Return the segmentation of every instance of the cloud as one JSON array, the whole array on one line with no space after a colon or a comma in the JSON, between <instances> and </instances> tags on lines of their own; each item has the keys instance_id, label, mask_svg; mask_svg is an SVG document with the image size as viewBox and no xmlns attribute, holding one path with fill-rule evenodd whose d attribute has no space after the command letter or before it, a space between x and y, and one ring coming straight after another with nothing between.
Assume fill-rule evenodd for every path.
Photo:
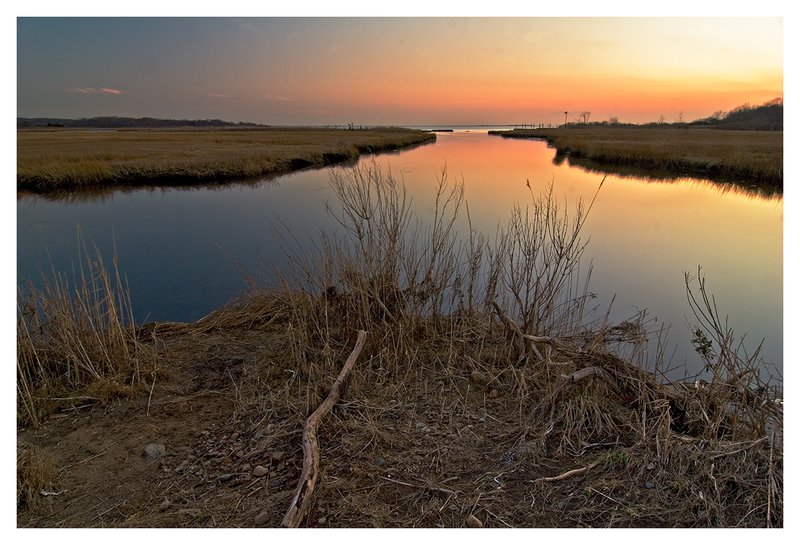
<instances>
[{"instance_id":1,"label":"cloud","mask_svg":"<svg viewBox=\"0 0 800 545\"><path fill-rule=\"evenodd\" d=\"M73 87L71 88L66 88L65 91L70 93L89 94L102 94L119 95L124 94L122 90L111 88L78 87Z\"/></svg>"},{"instance_id":2,"label":"cloud","mask_svg":"<svg viewBox=\"0 0 800 545\"><path fill-rule=\"evenodd\" d=\"M294 100L296 99L287 97L270 95L266 95L262 97L262 98L266 100L277 101L296 101Z\"/></svg>"}]
</instances>

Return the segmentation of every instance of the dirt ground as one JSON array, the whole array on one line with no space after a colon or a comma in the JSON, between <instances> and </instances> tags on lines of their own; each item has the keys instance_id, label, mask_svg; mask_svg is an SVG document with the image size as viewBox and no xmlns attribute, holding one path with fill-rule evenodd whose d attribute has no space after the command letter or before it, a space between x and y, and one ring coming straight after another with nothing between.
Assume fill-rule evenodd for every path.
<instances>
[{"instance_id":1,"label":"dirt ground","mask_svg":"<svg viewBox=\"0 0 800 545\"><path fill-rule=\"evenodd\" d=\"M635 442L635 430L612 437L587 437L576 447L554 444L543 449L526 422L531 422L505 379L452 365L434 366L403 381L389 380L366 351L339 403L323 420L319 435L321 450L320 475L305 526L312 527L696 527L749 525L739 511L719 509L701 490L713 490L705 475L692 475L692 466L670 468ZM258 327L198 330L174 326L157 336L162 344L158 369L136 393L104 403L83 399L67 400L39 429L18 429L17 444L37 446L55 466L55 475L32 504L18 509L18 527L278 527L292 499L303 464L302 425L333 383L312 385L284 363L292 346L283 323ZM721 477L712 485L739 497L745 492L746 482ZM335 348L334 361L344 363L353 343ZM742 448L731 444L721 460L741 455ZM297 387L309 389L305 403L296 402ZM693 440L676 441L675 451Z\"/></svg>"}]
</instances>

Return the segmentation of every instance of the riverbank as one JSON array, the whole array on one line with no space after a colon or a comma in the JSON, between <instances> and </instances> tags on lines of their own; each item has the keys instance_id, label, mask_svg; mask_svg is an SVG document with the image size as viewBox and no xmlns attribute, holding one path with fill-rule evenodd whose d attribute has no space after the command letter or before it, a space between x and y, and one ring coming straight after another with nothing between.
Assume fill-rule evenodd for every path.
<instances>
[{"instance_id":1,"label":"riverbank","mask_svg":"<svg viewBox=\"0 0 800 545\"><path fill-rule=\"evenodd\" d=\"M102 187L148 185L185 185L274 176L300 169L355 161L361 154L391 151L435 141L436 135L430 132L400 128L340 129L287 128L253 129L141 129L107 130L56 129L36 130L21 129L17 131L17 189L40 192Z\"/></svg>"},{"instance_id":2,"label":"riverbank","mask_svg":"<svg viewBox=\"0 0 800 545\"><path fill-rule=\"evenodd\" d=\"M566 338L544 359L515 367L507 327L487 314L469 319L478 337L470 340L429 329L417 339L404 369L389 369L387 338L399 334L396 328L379 327L368 331L368 342L351 375L344 397L322 424L320 436L321 471L303 527L523 527L782 527L782 436L758 430L757 419L782 422L782 417L754 391L750 403L727 392L728 383L697 389L693 384L659 385L654 376L609 353L601 343L586 347ZM141 341L154 351L154 360L142 362L143 381L133 387L124 385L102 398L97 390L66 395L39 427L18 429L18 467L29 468L31 477L17 481L26 503L17 509L19 527L278 527L288 508L303 466L302 436L305 419L322 401L354 343L356 331L337 320L329 339L307 339L294 300L262 295L192 324L155 324L137 331ZM719 401L736 402L743 415L720 413ZM436 328L464 330L450 319Z\"/></svg>"},{"instance_id":3,"label":"riverbank","mask_svg":"<svg viewBox=\"0 0 800 545\"><path fill-rule=\"evenodd\" d=\"M699 129L580 128L560 128L556 129L514 129L510 131L490 131L490 133L508 138L535 138L545 140L556 149L556 161L569 160L571 164L594 170L625 175L625 167L647 169L656 177L679 176L700 177L781 192L783 187L783 131L746 131ZM647 175L647 171L628 172L637 175Z\"/></svg>"},{"instance_id":4,"label":"riverbank","mask_svg":"<svg viewBox=\"0 0 800 545\"><path fill-rule=\"evenodd\" d=\"M303 525L311 527L783 527L783 415L776 388L762 382L756 354L743 355L733 334L717 320L702 278L685 280L700 323L696 336L698 351L709 364L708 382L667 383L656 367L644 369L646 344L659 335L643 315L617 324L591 317L589 288L579 263L585 245L580 231L592 203L569 216L551 192L535 197L526 209L515 208L505 229L491 241L476 236L462 243L451 228L463 203L463 185L441 178L433 205L438 220L425 227L411 212L402 182L365 168L334 173L330 182L341 207L330 206L349 236L320 238L326 242L296 253L292 287L258 290L190 324L156 323L134 326L121 272L105 269L99 256L88 256L83 283L77 287L57 282L18 300L17 358L18 525L24 527L279 527L300 481L304 464L304 422L327 396L361 330L368 336L341 398L322 423L319 435L319 475Z\"/></svg>"}]
</instances>

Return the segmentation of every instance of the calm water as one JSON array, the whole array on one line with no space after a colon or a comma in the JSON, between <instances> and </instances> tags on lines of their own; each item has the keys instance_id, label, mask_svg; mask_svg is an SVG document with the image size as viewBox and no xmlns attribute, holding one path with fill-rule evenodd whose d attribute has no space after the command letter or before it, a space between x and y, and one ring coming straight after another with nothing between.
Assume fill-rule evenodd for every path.
<instances>
[{"instance_id":1,"label":"calm water","mask_svg":"<svg viewBox=\"0 0 800 545\"><path fill-rule=\"evenodd\" d=\"M321 228L336 228L325 212L324 201L331 197L328 184L330 169L297 172L271 181L211 188L138 190L64 201L24 195L18 199L18 277L38 279L51 262L59 269L69 271L76 260L78 228L87 244L96 244L110 261L115 246L121 268L129 280L137 320L191 321L197 319L246 290L245 274L269 283L275 268L285 264L280 244L274 235L276 223L283 223L299 241L314 238ZM782 370L782 264L783 198L764 199L697 180L658 182L608 176L584 228L591 239L584 258L593 262L591 289L604 307L615 297L610 317L622 321L644 308L661 323L671 324L669 352L674 351L674 364L686 362L690 374L702 367L689 342L690 309L686 302L683 272L702 266L721 313L738 333L746 333L750 348L765 337L764 360ZM603 176L563 164L553 165L554 151L539 141L506 139L487 135L484 129L439 134L437 143L394 154L366 158L404 180L422 217L429 213L436 178L446 164L450 176L464 180L473 227L492 234L515 202L530 202L526 179L537 192L552 181L556 194L570 202L592 198Z\"/></svg>"}]
</instances>

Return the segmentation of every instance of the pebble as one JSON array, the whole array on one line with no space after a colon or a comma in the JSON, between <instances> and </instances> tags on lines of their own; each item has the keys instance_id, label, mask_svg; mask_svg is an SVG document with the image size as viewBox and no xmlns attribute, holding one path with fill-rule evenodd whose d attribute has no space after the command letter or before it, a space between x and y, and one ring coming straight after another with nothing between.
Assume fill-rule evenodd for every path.
<instances>
[{"instance_id":1,"label":"pebble","mask_svg":"<svg viewBox=\"0 0 800 545\"><path fill-rule=\"evenodd\" d=\"M495 399L499 397L500 395L497 389L492 389L488 394L488 398L491 399Z\"/></svg>"},{"instance_id":2,"label":"pebble","mask_svg":"<svg viewBox=\"0 0 800 545\"><path fill-rule=\"evenodd\" d=\"M166 510L170 507L171 503L168 499L166 499L159 505L159 509L160 511L164 511Z\"/></svg>"},{"instance_id":3,"label":"pebble","mask_svg":"<svg viewBox=\"0 0 800 545\"><path fill-rule=\"evenodd\" d=\"M269 473L269 477L274 479L275 478L279 475L278 474L276 471L270 471Z\"/></svg>"},{"instance_id":4,"label":"pebble","mask_svg":"<svg viewBox=\"0 0 800 545\"><path fill-rule=\"evenodd\" d=\"M644 483L644 487L648 489L652 489L656 487L657 486L653 483L648 481Z\"/></svg>"},{"instance_id":5,"label":"pebble","mask_svg":"<svg viewBox=\"0 0 800 545\"><path fill-rule=\"evenodd\" d=\"M284 458L285 454L281 451L276 451L272 453L272 460L275 462L281 462Z\"/></svg>"},{"instance_id":6,"label":"pebble","mask_svg":"<svg viewBox=\"0 0 800 545\"><path fill-rule=\"evenodd\" d=\"M467 526L471 527L472 528L483 528L484 526L482 522L476 517L472 514L471 514L467 517L466 522Z\"/></svg>"},{"instance_id":7,"label":"pebble","mask_svg":"<svg viewBox=\"0 0 800 545\"><path fill-rule=\"evenodd\" d=\"M383 458L379 457L374 459L374 464L378 466L382 466L385 464L385 460Z\"/></svg>"},{"instance_id":8,"label":"pebble","mask_svg":"<svg viewBox=\"0 0 800 545\"><path fill-rule=\"evenodd\" d=\"M219 476L218 478L220 482L226 482L230 480L234 477L234 474L227 473Z\"/></svg>"},{"instance_id":9,"label":"pebble","mask_svg":"<svg viewBox=\"0 0 800 545\"><path fill-rule=\"evenodd\" d=\"M270 433L275 430L275 424L271 423L266 426L266 431Z\"/></svg>"},{"instance_id":10,"label":"pebble","mask_svg":"<svg viewBox=\"0 0 800 545\"><path fill-rule=\"evenodd\" d=\"M322 525L323 523L324 525L327 521L327 517L323 516L324 517L320 517L317 522Z\"/></svg>"},{"instance_id":11,"label":"pebble","mask_svg":"<svg viewBox=\"0 0 800 545\"><path fill-rule=\"evenodd\" d=\"M257 465L253 470L253 476L257 477L261 477L268 474L269 472L268 468L265 467L260 465Z\"/></svg>"},{"instance_id":12,"label":"pebble","mask_svg":"<svg viewBox=\"0 0 800 545\"><path fill-rule=\"evenodd\" d=\"M251 471L252 467L253 466L249 463L246 463L241 466L241 472L246 473Z\"/></svg>"},{"instance_id":13,"label":"pebble","mask_svg":"<svg viewBox=\"0 0 800 545\"><path fill-rule=\"evenodd\" d=\"M283 479L278 478L271 481L270 482L270 486L275 488L279 488L283 486Z\"/></svg>"},{"instance_id":14,"label":"pebble","mask_svg":"<svg viewBox=\"0 0 800 545\"><path fill-rule=\"evenodd\" d=\"M156 443L150 443L145 446L143 450L142 455L146 458L152 460L156 459L166 454L166 450L164 444Z\"/></svg>"},{"instance_id":15,"label":"pebble","mask_svg":"<svg viewBox=\"0 0 800 545\"><path fill-rule=\"evenodd\" d=\"M257 515L254 520L255 524L260 526L265 524L269 521L270 517L270 515L268 511L263 511Z\"/></svg>"}]
</instances>

